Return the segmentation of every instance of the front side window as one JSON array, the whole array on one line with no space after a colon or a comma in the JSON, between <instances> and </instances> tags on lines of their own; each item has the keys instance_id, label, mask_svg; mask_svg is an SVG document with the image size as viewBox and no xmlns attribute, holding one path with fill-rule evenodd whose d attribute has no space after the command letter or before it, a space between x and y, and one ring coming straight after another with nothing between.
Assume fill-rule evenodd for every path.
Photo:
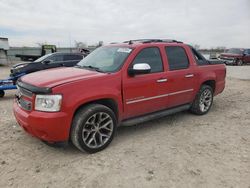
<instances>
[{"instance_id":1,"label":"front side window","mask_svg":"<svg viewBox=\"0 0 250 188\"><path fill-rule=\"evenodd\" d=\"M53 55L47 58L46 60L51 60L53 64L54 63L61 62L63 61L63 55L62 55L57 54Z\"/></svg>"},{"instance_id":2,"label":"front side window","mask_svg":"<svg viewBox=\"0 0 250 188\"><path fill-rule=\"evenodd\" d=\"M114 72L120 69L124 62L131 52L133 48L112 46L113 47L100 47L95 50L82 60L78 63L78 66L85 68L92 68L96 70L98 70L102 72Z\"/></svg>"},{"instance_id":3,"label":"front side window","mask_svg":"<svg viewBox=\"0 0 250 188\"><path fill-rule=\"evenodd\" d=\"M170 47L165 47L165 49L167 56L169 66L169 70L174 70L187 69L189 67L189 63L188 58L184 49L184 48L177 46L168 46Z\"/></svg>"},{"instance_id":4,"label":"front side window","mask_svg":"<svg viewBox=\"0 0 250 188\"><path fill-rule=\"evenodd\" d=\"M79 55L70 54L68 55L64 55L64 61L74 61L83 59L83 56Z\"/></svg>"},{"instance_id":5,"label":"front side window","mask_svg":"<svg viewBox=\"0 0 250 188\"><path fill-rule=\"evenodd\" d=\"M34 61L35 62L41 62L48 58L50 56L54 54L48 54L46 55L45 55L41 57Z\"/></svg>"},{"instance_id":6,"label":"front side window","mask_svg":"<svg viewBox=\"0 0 250 188\"><path fill-rule=\"evenodd\" d=\"M158 48L156 47L149 47L151 48L147 48L143 49L138 53L133 62L132 65L142 63L146 63L150 65L151 69L151 73L160 72L164 71L163 70L163 65L160 52Z\"/></svg>"}]
</instances>

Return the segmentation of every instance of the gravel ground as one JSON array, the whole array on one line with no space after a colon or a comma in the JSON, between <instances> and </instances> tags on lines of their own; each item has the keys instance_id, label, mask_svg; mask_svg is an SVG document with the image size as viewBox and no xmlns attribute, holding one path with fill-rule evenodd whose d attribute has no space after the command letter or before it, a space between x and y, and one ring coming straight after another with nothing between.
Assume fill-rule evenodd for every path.
<instances>
[{"instance_id":1,"label":"gravel ground","mask_svg":"<svg viewBox=\"0 0 250 188\"><path fill-rule=\"evenodd\" d=\"M12 104L14 91L7 92L7 96L0 100L0 187L109 187L204 187L250 187L250 86L250 81L237 76L244 75L250 75L250 67L244 66L244 68L238 67L231 67L227 69L229 74L225 91L215 98L211 111L207 115L201 116L196 116L187 112L180 113L154 121L135 126L119 128L114 140L106 150L92 155L79 152L74 147L52 148L26 134L17 124L12 113ZM0 79L8 75L9 67L0 67Z\"/></svg>"}]
</instances>

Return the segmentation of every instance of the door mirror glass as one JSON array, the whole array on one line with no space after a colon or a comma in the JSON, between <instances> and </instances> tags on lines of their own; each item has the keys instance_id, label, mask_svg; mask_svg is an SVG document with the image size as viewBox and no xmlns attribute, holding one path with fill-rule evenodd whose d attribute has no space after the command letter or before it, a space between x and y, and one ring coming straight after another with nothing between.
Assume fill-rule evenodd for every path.
<instances>
[{"instance_id":1,"label":"door mirror glass","mask_svg":"<svg viewBox=\"0 0 250 188\"><path fill-rule=\"evenodd\" d=\"M146 63L137 63L139 64L134 64L132 68L129 69L128 74L132 76L138 74L145 74L150 73L151 69L150 65Z\"/></svg>"}]
</instances>

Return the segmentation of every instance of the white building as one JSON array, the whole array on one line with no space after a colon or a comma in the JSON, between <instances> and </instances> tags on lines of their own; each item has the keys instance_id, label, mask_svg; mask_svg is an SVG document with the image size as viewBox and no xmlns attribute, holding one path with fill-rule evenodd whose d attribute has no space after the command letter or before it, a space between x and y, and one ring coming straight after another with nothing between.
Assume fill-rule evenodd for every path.
<instances>
[{"instance_id":1,"label":"white building","mask_svg":"<svg viewBox=\"0 0 250 188\"><path fill-rule=\"evenodd\" d=\"M9 49L9 47L8 38L6 38L0 37L0 64L7 64L8 62L7 56L7 52Z\"/></svg>"}]
</instances>

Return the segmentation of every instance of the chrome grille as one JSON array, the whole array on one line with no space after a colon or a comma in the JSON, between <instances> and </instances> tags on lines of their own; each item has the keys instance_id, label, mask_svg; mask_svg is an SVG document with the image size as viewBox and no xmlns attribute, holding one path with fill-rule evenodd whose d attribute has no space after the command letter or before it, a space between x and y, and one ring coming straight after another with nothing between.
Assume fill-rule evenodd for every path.
<instances>
[{"instance_id":1,"label":"chrome grille","mask_svg":"<svg viewBox=\"0 0 250 188\"><path fill-rule=\"evenodd\" d=\"M30 111L32 110L32 102L28 100L25 99L25 97L31 98L33 94L33 93L28 90L25 89L21 87L17 86L18 90L16 96L16 100L19 106L25 110Z\"/></svg>"},{"instance_id":2,"label":"chrome grille","mask_svg":"<svg viewBox=\"0 0 250 188\"><path fill-rule=\"evenodd\" d=\"M21 97L22 98L18 98L17 101L20 106L24 109L30 111L31 111L32 105L32 103L31 102L26 100Z\"/></svg>"},{"instance_id":3,"label":"chrome grille","mask_svg":"<svg viewBox=\"0 0 250 188\"><path fill-rule=\"evenodd\" d=\"M18 92L22 95L29 97L32 97L33 93L30 91L21 87L17 86L18 90Z\"/></svg>"}]
</instances>

